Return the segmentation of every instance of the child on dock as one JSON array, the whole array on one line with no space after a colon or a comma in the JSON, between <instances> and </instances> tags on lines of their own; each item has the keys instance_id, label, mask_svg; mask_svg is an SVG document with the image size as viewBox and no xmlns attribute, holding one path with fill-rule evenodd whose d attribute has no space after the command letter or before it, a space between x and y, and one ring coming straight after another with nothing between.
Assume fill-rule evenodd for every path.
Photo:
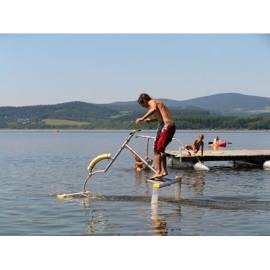
<instances>
[{"instance_id":1,"label":"child on dock","mask_svg":"<svg viewBox=\"0 0 270 270\"><path fill-rule=\"evenodd\" d=\"M191 155L191 154L190 150L191 151L195 154L199 152L200 148L201 150L201 156L203 156L204 144L204 135L202 134L200 134L195 141L191 144L189 144L185 145L185 149L187 150L189 155Z\"/></svg>"}]
</instances>

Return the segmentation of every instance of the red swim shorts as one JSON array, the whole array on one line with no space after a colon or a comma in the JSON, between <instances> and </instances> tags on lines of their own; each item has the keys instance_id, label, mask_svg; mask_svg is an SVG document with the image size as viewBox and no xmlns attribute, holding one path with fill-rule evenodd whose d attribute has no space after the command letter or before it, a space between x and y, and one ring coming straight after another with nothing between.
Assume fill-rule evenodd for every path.
<instances>
[{"instance_id":1,"label":"red swim shorts","mask_svg":"<svg viewBox=\"0 0 270 270\"><path fill-rule=\"evenodd\" d=\"M157 136L155 141L154 150L155 153L164 153L167 146L170 142L171 142L176 130L176 127L174 123L170 123L168 124L164 124L163 128L158 130Z\"/></svg>"}]
</instances>

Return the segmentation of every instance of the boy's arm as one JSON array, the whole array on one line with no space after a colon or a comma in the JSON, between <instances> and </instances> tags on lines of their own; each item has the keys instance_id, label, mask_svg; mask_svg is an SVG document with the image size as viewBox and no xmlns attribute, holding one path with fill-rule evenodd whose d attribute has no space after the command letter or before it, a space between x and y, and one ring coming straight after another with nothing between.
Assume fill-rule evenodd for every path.
<instances>
[{"instance_id":1,"label":"boy's arm","mask_svg":"<svg viewBox=\"0 0 270 270\"><path fill-rule=\"evenodd\" d=\"M204 142L202 142L201 145L201 156L203 156L204 148Z\"/></svg>"},{"instance_id":2,"label":"boy's arm","mask_svg":"<svg viewBox=\"0 0 270 270\"><path fill-rule=\"evenodd\" d=\"M156 103L152 102L149 104L150 108L146 114L142 117L141 116L142 121L146 120L146 119L156 112L157 108L157 107Z\"/></svg>"},{"instance_id":3,"label":"boy's arm","mask_svg":"<svg viewBox=\"0 0 270 270\"><path fill-rule=\"evenodd\" d=\"M152 103L152 102L148 105L150 105L150 108L146 114L140 118L139 118L136 120L136 124L140 123L138 122L142 122L144 121L149 117L156 112L157 108L157 107L156 103Z\"/></svg>"}]
</instances>

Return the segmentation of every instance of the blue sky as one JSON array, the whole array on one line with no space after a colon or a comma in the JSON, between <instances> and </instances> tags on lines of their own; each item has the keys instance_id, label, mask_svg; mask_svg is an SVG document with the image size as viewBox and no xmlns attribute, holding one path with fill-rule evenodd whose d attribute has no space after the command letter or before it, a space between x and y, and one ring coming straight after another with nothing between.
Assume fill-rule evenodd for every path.
<instances>
[{"instance_id":1,"label":"blue sky","mask_svg":"<svg viewBox=\"0 0 270 270\"><path fill-rule=\"evenodd\" d=\"M169 34L151 35L146 34L138 35L95 35L91 34L85 35L60 35L56 34L48 35L34 35L0 35L0 106L15 106L41 104L52 104L75 100L96 103L106 103L114 101L132 100L136 99L140 92L144 91L155 97L161 97L181 100L218 93L233 92L270 97L270 35L248 35L232 34L210 35L206 34L198 35L179 34L173 35Z\"/></svg>"}]
</instances>

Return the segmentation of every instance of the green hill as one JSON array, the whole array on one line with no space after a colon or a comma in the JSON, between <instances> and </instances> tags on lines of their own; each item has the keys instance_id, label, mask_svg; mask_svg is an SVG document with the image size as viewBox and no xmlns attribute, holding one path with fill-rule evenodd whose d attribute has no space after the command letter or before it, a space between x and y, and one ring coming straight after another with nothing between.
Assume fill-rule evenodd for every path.
<instances>
[{"instance_id":1,"label":"green hill","mask_svg":"<svg viewBox=\"0 0 270 270\"><path fill-rule=\"evenodd\" d=\"M59 104L16 107L0 107L0 128L34 129L53 128L73 128L96 129L130 129L135 128L134 122L136 118L142 115L146 110L141 107L134 101L126 102L117 102L109 104L97 104L75 101L77 102L71 102ZM255 97L252 104L252 96L245 97L244 95L224 94L226 96L217 95L190 100L189 103L183 101L165 100L177 125L178 129L270 129L270 113L257 114L254 111L262 112L266 111L268 99ZM241 102L243 111L253 110L253 115L243 114L235 115L232 112ZM223 111L221 113L213 109L217 103ZM142 126L142 128L156 128L156 124ZM232 99L239 99L241 98L247 101L238 101L232 102ZM231 115L222 114L227 110L231 110ZM221 101L223 96L223 104Z\"/></svg>"},{"instance_id":2,"label":"green hill","mask_svg":"<svg viewBox=\"0 0 270 270\"><path fill-rule=\"evenodd\" d=\"M218 113L226 115L249 115L254 114L265 113L270 112L270 98L251 95L247 95L236 93L225 93L221 94L217 94L180 101L176 100L166 99L161 100L165 101L168 107L177 109L200 108L211 112ZM118 109L123 108L131 108L135 110L137 106L136 102L132 101L127 102L118 102L107 104L108 108Z\"/></svg>"}]
</instances>

